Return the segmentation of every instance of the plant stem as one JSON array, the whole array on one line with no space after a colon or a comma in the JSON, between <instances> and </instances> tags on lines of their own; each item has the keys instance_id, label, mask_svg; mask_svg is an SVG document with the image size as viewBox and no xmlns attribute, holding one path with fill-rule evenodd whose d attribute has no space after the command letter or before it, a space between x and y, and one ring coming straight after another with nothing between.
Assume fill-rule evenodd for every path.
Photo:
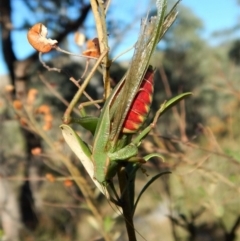
<instances>
[{"instance_id":1,"label":"plant stem","mask_svg":"<svg viewBox=\"0 0 240 241\"><path fill-rule=\"evenodd\" d=\"M121 167L118 171L118 176L119 184L121 195L121 202L120 202L122 209L128 236L129 241L137 241L135 231L133 220L132 212L133 210L132 209L129 186L128 185L129 183L127 177L127 173L125 169L125 167Z\"/></svg>"},{"instance_id":2,"label":"plant stem","mask_svg":"<svg viewBox=\"0 0 240 241\"><path fill-rule=\"evenodd\" d=\"M30 112L26 109L26 113L29 118L31 124L34 128L34 130L46 143L55 154L57 159L58 157L67 168L72 177L81 191L85 199L87 206L88 206L99 225L99 230L101 233L105 241L112 241L111 235L104 229L103 217L98 208L97 209L97 204L95 201L93 192L87 182L82 176L79 171L77 167L76 167L72 164L70 159L59 151L54 144L54 142L38 125L36 121Z\"/></svg>"},{"instance_id":3,"label":"plant stem","mask_svg":"<svg viewBox=\"0 0 240 241\"><path fill-rule=\"evenodd\" d=\"M63 116L63 123L67 124L70 123L71 120L70 115L73 110L75 106L79 100L88 84L96 70L98 66L101 62L104 57L107 53L107 51L105 51L99 58L91 71L84 82L83 83L73 98L65 112Z\"/></svg>"},{"instance_id":4,"label":"plant stem","mask_svg":"<svg viewBox=\"0 0 240 241\"><path fill-rule=\"evenodd\" d=\"M109 49L108 44L108 37L106 23L106 15L105 11L104 2L102 1L91 0L90 2L95 20L97 32L98 34L100 49L101 53ZM102 65L103 69L103 80L104 84L105 94L104 98L107 99L110 94L111 89L110 87L109 68L110 63L111 63L108 58L108 53L103 59Z\"/></svg>"}]
</instances>

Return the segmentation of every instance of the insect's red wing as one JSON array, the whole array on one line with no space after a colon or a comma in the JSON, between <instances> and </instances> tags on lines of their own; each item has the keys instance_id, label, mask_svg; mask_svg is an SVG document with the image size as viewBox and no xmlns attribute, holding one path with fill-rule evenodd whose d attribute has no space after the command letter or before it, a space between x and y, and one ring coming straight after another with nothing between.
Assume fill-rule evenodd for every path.
<instances>
[{"instance_id":1,"label":"insect's red wing","mask_svg":"<svg viewBox=\"0 0 240 241\"><path fill-rule=\"evenodd\" d=\"M153 82L154 72L151 66L150 65L145 75L137 94L133 101L129 111L128 112L125 120L123 124L123 127L122 132L125 133L133 133L137 132L144 122L150 110L150 108L152 101L152 97L154 89L153 85L154 83Z\"/></svg>"}]
</instances>

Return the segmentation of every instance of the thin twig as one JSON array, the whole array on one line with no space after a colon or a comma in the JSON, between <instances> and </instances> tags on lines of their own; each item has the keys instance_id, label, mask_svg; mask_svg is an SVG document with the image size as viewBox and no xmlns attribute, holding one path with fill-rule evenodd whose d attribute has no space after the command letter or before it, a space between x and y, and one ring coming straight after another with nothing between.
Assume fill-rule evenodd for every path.
<instances>
[{"instance_id":1,"label":"thin twig","mask_svg":"<svg viewBox=\"0 0 240 241\"><path fill-rule=\"evenodd\" d=\"M52 87L42 74L38 73L40 74L38 75L40 79L43 83L55 97L56 97L66 106L70 105L69 104L69 102L65 99L63 97L56 89Z\"/></svg>"},{"instance_id":2,"label":"thin twig","mask_svg":"<svg viewBox=\"0 0 240 241\"><path fill-rule=\"evenodd\" d=\"M63 118L64 123L69 123L71 120L70 115L78 101L79 101L79 99L83 93L89 82L96 70L98 66L101 62L104 57L107 53L108 51L106 50L99 58L92 69L88 76L85 80L84 82L79 89L73 98L65 112Z\"/></svg>"},{"instance_id":3,"label":"thin twig","mask_svg":"<svg viewBox=\"0 0 240 241\"><path fill-rule=\"evenodd\" d=\"M42 58L42 54L43 53L39 52L39 60L42 64L44 68L45 67L48 71L55 71L60 73L63 71L61 69L53 67L48 66L43 60Z\"/></svg>"},{"instance_id":4,"label":"thin twig","mask_svg":"<svg viewBox=\"0 0 240 241\"><path fill-rule=\"evenodd\" d=\"M186 131L185 133L185 128L186 124L184 123L185 121L185 119L181 118L181 116L178 111L176 106L173 106L172 108L173 114L175 118L177 123L179 123L179 127L181 135L181 137L183 141L187 140ZM170 98L172 97L172 94L168 79L167 77L164 69L163 66L160 65L159 70L160 75L162 80L167 97Z\"/></svg>"},{"instance_id":5,"label":"thin twig","mask_svg":"<svg viewBox=\"0 0 240 241\"><path fill-rule=\"evenodd\" d=\"M52 47L56 49L54 50L56 50L63 53L73 56L87 58L93 59L97 60L98 58L90 56L83 55L77 54L72 53L62 49L58 46L56 46Z\"/></svg>"},{"instance_id":6,"label":"thin twig","mask_svg":"<svg viewBox=\"0 0 240 241\"><path fill-rule=\"evenodd\" d=\"M41 76L41 77L39 76L41 80L56 97L60 100L67 106L70 104L65 100L63 98L47 81L47 80L44 79L42 75ZM57 68L53 68L49 66L43 61L42 57L42 53L39 53L39 59L43 66L49 71L63 72L62 70ZM94 105L95 105L97 109L100 109L100 106L98 104L94 103L94 101L90 95L85 91L83 91L84 96L90 101L92 101ZM74 77L70 77L69 80L71 81L79 88L81 87L77 80L76 81ZM77 112L78 114L78 111L74 111ZM67 75L66 72L65 74Z\"/></svg>"},{"instance_id":7,"label":"thin twig","mask_svg":"<svg viewBox=\"0 0 240 241\"><path fill-rule=\"evenodd\" d=\"M69 159L69 158L64 155L55 147L54 142L46 133L46 132L39 128L36 121L33 117L30 112L27 112L29 119L34 126L35 126L38 131L38 133L41 137L55 153L56 155L63 163L67 168L69 172L74 179L77 185L82 192L85 199L87 205L93 214L99 224L101 233L105 239L107 241L111 241L111 239L109 235L105 230L103 227L103 219L101 214L97 208L97 204L95 203L93 191L90 188L86 180L82 176L79 171L78 168L73 165Z\"/></svg>"},{"instance_id":8,"label":"thin twig","mask_svg":"<svg viewBox=\"0 0 240 241\"><path fill-rule=\"evenodd\" d=\"M106 19L104 7L104 2L100 0L92 0L90 1L95 21L96 27L98 35L100 48L100 52L103 53L106 51L108 52L109 49L108 44L108 38L106 24ZM103 70L103 78L105 94L105 99L107 99L110 94L111 86L110 88L110 83L109 68L110 62L107 53L103 58L102 64Z\"/></svg>"}]
</instances>

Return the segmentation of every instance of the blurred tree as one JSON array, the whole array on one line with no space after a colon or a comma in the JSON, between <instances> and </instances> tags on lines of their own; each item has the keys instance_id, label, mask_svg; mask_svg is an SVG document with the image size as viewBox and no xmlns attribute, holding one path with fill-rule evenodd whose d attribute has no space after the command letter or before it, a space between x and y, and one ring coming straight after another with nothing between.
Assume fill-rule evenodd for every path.
<instances>
[{"instance_id":1,"label":"blurred tree","mask_svg":"<svg viewBox=\"0 0 240 241\"><path fill-rule=\"evenodd\" d=\"M25 99L28 87L27 84L29 80L28 71L30 69L34 69L34 65L38 62L38 53L35 52L24 59L17 59L14 48L14 43L25 40L13 39L12 37L15 31L21 31L25 32L29 27L37 22L41 22L47 24L48 28L52 33L53 39L57 39L60 45L65 40L68 34L77 30L83 24L86 19L90 9L90 5L88 1L78 0L54 0L44 1L38 0L34 1L28 0L22 0L20 3L28 9L29 14L22 16L22 21L21 26L14 27L12 23L13 14L12 9L17 2L13 0L2 0L0 3L1 18L0 16L1 32L1 36L3 56L10 75L11 82L15 89L13 98L21 99ZM38 185L31 184L32 174L36 176L39 171L39 166L35 163L41 163L41 160L32 155L31 150L37 147L41 147L40 139L34 134L22 128L22 132L25 138L27 158L25 168L25 176L27 181L23 184L20 196L20 200L22 215L22 219L27 226L31 229L35 228L37 224L37 219L34 206L34 193L36 193ZM19 14L15 10L14 14ZM32 190L34 186L36 190ZM31 170L36 168L36 171ZM73 11L70 13L67 11Z\"/></svg>"},{"instance_id":2,"label":"blurred tree","mask_svg":"<svg viewBox=\"0 0 240 241\"><path fill-rule=\"evenodd\" d=\"M172 95L176 95L180 92L191 91L194 93L194 99L193 97L188 105L186 116L187 118L187 126L189 134L194 135L198 122L202 121L200 110L200 106L205 106L202 97L199 93L205 79L209 73L208 67L209 55L209 49L206 43L200 36L203 27L201 22L191 11L191 10L183 6L180 6L181 13L178 17L176 22L166 34L164 39L165 41L159 56L158 58L157 53L153 61L157 63L161 63L159 66L159 72L163 83L157 83L155 87L157 92L161 92L163 94L157 96L156 103L160 102ZM162 118L170 118L171 114ZM170 90L168 90L166 85L170 85ZM172 130L174 133L174 126Z\"/></svg>"},{"instance_id":3,"label":"blurred tree","mask_svg":"<svg viewBox=\"0 0 240 241\"><path fill-rule=\"evenodd\" d=\"M232 45L229 51L229 57L235 64L239 65L240 63L240 40L235 40Z\"/></svg>"}]
</instances>

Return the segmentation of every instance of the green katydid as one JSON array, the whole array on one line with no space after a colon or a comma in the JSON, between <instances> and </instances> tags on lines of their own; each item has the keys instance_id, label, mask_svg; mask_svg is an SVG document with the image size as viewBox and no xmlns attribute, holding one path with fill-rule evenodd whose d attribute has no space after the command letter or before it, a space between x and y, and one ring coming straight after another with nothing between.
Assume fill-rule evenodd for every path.
<instances>
[{"instance_id":1,"label":"green katydid","mask_svg":"<svg viewBox=\"0 0 240 241\"><path fill-rule=\"evenodd\" d=\"M153 76L153 71L149 66L149 62L152 54L157 44L164 34L174 21L177 15L176 10L176 4L165 18L166 4L166 0L157 0L157 16L150 19L150 22L147 18L143 21L141 31L137 44L136 42L135 52L129 70L114 89L108 98L105 103L98 121L94 118L89 120L91 124L89 128L94 135L94 139L92 148L88 147L72 129L67 125L61 125L64 138L69 145L82 162L97 187L109 198L109 195L104 184L112 178L123 161L125 162L132 158L136 157L138 150L138 146L141 141L152 129L151 125L146 128L140 133L138 137L131 141L132 134L125 133L126 121L129 116L131 109L142 89L148 87L143 87L143 83L148 86L152 84ZM162 113L172 105L191 94L186 92L163 104L160 108L155 117L154 124ZM86 119L82 119L82 124L87 128ZM149 107L151 101L148 101L143 104ZM151 99L152 92L148 93Z\"/></svg>"},{"instance_id":2,"label":"green katydid","mask_svg":"<svg viewBox=\"0 0 240 241\"><path fill-rule=\"evenodd\" d=\"M136 145L132 143L128 144L128 137L121 134L124 122L136 95L138 92L148 68L151 56L156 46L166 29L163 29L164 21L168 22L169 18L164 20L166 8L166 0L158 0L156 4L157 6L157 16L151 18L150 21L147 17L142 23L142 27L139 38L136 44L135 51L129 70L112 92L104 106L97 127L94 139L92 154L93 161L95 165L95 177L100 183L104 182L115 169L116 163L117 160L126 160L136 155L138 151L138 149ZM172 23L175 19L175 18L171 18ZM175 8L171 11L175 12ZM176 17L176 11L174 15Z\"/></svg>"}]
</instances>

